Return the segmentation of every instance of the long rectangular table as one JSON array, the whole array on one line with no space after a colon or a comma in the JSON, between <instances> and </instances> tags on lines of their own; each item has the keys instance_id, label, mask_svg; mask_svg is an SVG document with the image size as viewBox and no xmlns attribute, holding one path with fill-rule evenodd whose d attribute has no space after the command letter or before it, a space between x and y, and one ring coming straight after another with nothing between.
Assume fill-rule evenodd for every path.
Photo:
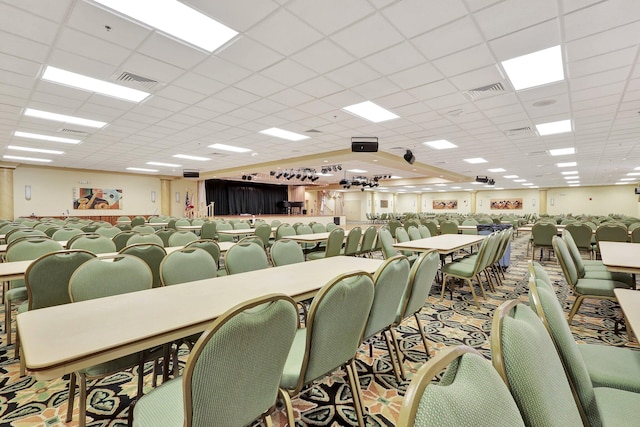
<instances>
[{"instance_id":1,"label":"long rectangular table","mask_svg":"<svg viewBox=\"0 0 640 427\"><path fill-rule=\"evenodd\" d=\"M475 244L480 242L487 237L484 235L451 234L445 234L401 243L397 243L392 246L399 250L405 250L417 252L422 252L434 249L442 255L445 255Z\"/></svg>"},{"instance_id":2,"label":"long rectangular table","mask_svg":"<svg viewBox=\"0 0 640 427\"><path fill-rule=\"evenodd\" d=\"M623 242L613 242L601 241L599 245L600 252L603 263L609 271L636 274L640 274L640 244Z\"/></svg>"},{"instance_id":3,"label":"long rectangular table","mask_svg":"<svg viewBox=\"0 0 640 427\"><path fill-rule=\"evenodd\" d=\"M71 372L178 339L204 330L217 317L236 305L249 299L273 293L284 293L299 301L310 298L323 286L339 274L359 270L374 273L383 262L382 260L339 256L221 277L75 303L21 313L17 317L17 324L21 339L24 359L27 367L38 379L46 380L60 377Z\"/></svg>"},{"instance_id":4,"label":"long rectangular table","mask_svg":"<svg viewBox=\"0 0 640 427\"><path fill-rule=\"evenodd\" d=\"M627 325L635 333L637 338L640 331L640 291L629 289L618 288L614 289L614 293L623 312Z\"/></svg>"}]
</instances>

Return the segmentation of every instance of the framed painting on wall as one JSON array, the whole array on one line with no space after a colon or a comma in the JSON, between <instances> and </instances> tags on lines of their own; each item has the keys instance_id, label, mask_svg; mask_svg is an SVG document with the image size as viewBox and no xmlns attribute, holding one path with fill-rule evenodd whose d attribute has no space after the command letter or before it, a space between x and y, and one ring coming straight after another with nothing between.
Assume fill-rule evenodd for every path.
<instances>
[{"instance_id":1,"label":"framed painting on wall","mask_svg":"<svg viewBox=\"0 0 640 427\"><path fill-rule=\"evenodd\" d=\"M122 209L122 189L83 188L78 189L74 188L73 193L73 209L84 210L92 209L93 210L101 209L110 210L117 210Z\"/></svg>"},{"instance_id":2,"label":"framed painting on wall","mask_svg":"<svg viewBox=\"0 0 640 427\"><path fill-rule=\"evenodd\" d=\"M389 203L388 200L380 200L380 207L383 208L388 208Z\"/></svg>"},{"instance_id":3,"label":"framed painting on wall","mask_svg":"<svg viewBox=\"0 0 640 427\"><path fill-rule=\"evenodd\" d=\"M457 209L458 207L458 200L456 199L454 200L433 200L432 204L432 208L435 210L446 209Z\"/></svg>"},{"instance_id":4,"label":"framed painting on wall","mask_svg":"<svg viewBox=\"0 0 640 427\"><path fill-rule=\"evenodd\" d=\"M515 198L513 199L490 199L490 209L495 210L504 210L523 209L523 198Z\"/></svg>"}]
</instances>

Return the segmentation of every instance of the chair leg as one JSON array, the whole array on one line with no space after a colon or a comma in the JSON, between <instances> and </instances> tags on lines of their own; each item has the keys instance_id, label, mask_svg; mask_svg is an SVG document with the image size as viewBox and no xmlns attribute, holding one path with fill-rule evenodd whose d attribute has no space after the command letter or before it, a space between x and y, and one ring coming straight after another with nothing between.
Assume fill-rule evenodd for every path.
<instances>
[{"instance_id":1,"label":"chair leg","mask_svg":"<svg viewBox=\"0 0 640 427\"><path fill-rule=\"evenodd\" d=\"M398 365L400 370L400 375L403 380L406 380L406 375L403 362L402 355L398 342L397 338L394 332L393 328L389 328L389 331L391 335L391 339L394 347Z\"/></svg>"},{"instance_id":2,"label":"chair leg","mask_svg":"<svg viewBox=\"0 0 640 427\"><path fill-rule=\"evenodd\" d=\"M76 377L76 373L72 372L70 375L70 379L68 385L68 403L67 414L65 422L71 422L72 418L75 397Z\"/></svg>"},{"instance_id":3,"label":"chair leg","mask_svg":"<svg viewBox=\"0 0 640 427\"><path fill-rule=\"evenodd\" d=\"M421 321L417 312L414 315L417 325L419 331L423 342L427 359L429 359L429 352L427 339L422 326Z\"/></svg>"},{"instance_id":4,"label":"chair leg","mask_svg":"<svg viewBox=\"0 0 640 427\"><path fill-rule=\"evenodd\" d=\"M286 391L279 387L278 392L280 397L283 401L285 406L285 410L287 417L289 427L295 427L295 419L291 399L287 391Z\"/></svg>"},{"instance_id":5,"label":"chair leg","mask_svg":"<svg viewBox=\"0 0 640 427\"><path fill-rule=\"evenodd\" d=\"M401 378L399 369L396 365L396 358L394 355L394 350L392 347L391 341L389 338L386 330L384 330L380 333L384 336L390 360L394 373L395 376L398 383L405 378Z\"/></svg>"},{"instance_id":6,"label":"chair leg","mask_svg":"<svg viewBox=\"0 0 640 427\"><path fill-rule=\"evenodd\" d=\"M472 281L468 279L465 279L468 283L471 291L474 302L477 308L480 309L480 306L474 289ZM481 288L482 290L482 287ZM486 297L485 298L486 300Z\"/></svg>"},{"instance_id":7,"label":"chair leg","mask_svg":"<svg viewBox=\"0 0 640 427\"><path fill-rule=\"evenodd\" d=\"M578 295L570 311L568 319L568 324L571 325L573 317L576 314L584 299L584 296L580 295Z\"/></svg>"},{"instance_id":8,"label":"chair leg","mask_svg":"<svg viewBox=\"0 0 640 427\"><path fill-rule=\"evenodd\" d=\"M447 281L447 275L445 274L443 274L442 282L442 286L441 295L440 301L443 301L444 297L445 290Z\"/></svg>"},{"instance_id":9,"label":"chair leg","mask_svg":"<svg viewBox=\"0 0 640 427\"><path fill-rule=\"evenodd\" d=\"M6 345L8 346L12 344L11 339L12 339L11 334L12 327L11 326L11 303L5 296L4 306L5 304L5 326L4 324L6 335Z\"/></svg>"},{"instance_id":10,"label":"chair leg","mask_svg":"<svg viewBox=\"0 0 640 427\"><path fill-rule=\"evenodd\" d=\"M352 359L346 366L346 368L349 378L352 394L354 405L356 412L359 427L365 427L364 414L365 410L363 404L361 391L356 367L354 359Z\"/></svg>"},{"instance_id":11,"label":"chair leg","mask_svg":"<svg viewBox=\"0 0 640 427\"><path fill-rule=\"evenodd\" d=\"M272 415L266 415L264 418L264 423L266 427L271 427L273 426L273 422L271 416Z\"/></svg>"}]
</instances>

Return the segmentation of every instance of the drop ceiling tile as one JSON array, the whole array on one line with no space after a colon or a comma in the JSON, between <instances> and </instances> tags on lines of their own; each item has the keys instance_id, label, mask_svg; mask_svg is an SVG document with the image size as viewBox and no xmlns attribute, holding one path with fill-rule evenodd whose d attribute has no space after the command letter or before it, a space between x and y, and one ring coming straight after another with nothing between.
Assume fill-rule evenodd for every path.
<instances>
[{"instance_id":1,"label":"drop ceiling tile","mask_svg":"<svg viewBox=\"0 0 640 427\"><path fill-rule=\"evenodd\" d=\"M329 40L321 40L321 41L290 57L302 65L322 74L350 63L354 61L356 57L350 54L337 44Z\"/></svg>"},{"instance_id":2,"label":"drop ceiling tile","mask_svg":"<svg viewBox=\"0 0 640 427\"><path fill-rule=\"evenodd\" d=\"M239 89L243 90L260 97L266 97L277 92L284 90L286 87L280 83L259 74L254 74L235 84L234 86Z\"/></svg>"},{"instance_id":3,"label":"drop ceiling tile","mask_svg":"<svg viewBox=\"0 0 640 427\"><path fill-rule=\"evenodd\" d=\"M313 79L298 85L295 88L313 98L320 98L342 91L343 87L321 76L320 76Z\"/></svg>"},{"instance_id":4,"label":"drop ceiling tile","mask_svg":"<svg viewBox=\"0 0 640 427\"><path fill-rule=\"evenodd\" d=\"M567 15L564 18L564 23L566 38L567 42L573 40L633 22L638 20L640 13L640 3L633 0L619 0L614 7L609 2L600 2Z\"/></svg>"},{"instance_id":5,"label":"drop ceiling tile","mask_svg":"<svg viewBox=\"0 0 640 427\"><path fill-rule=\"evenodd\" d=\"M120 64L128 58L131 51L115 44L107 42L101 39L91 36L70 28L65 28L60 35L56 47L59 49L92 59L115 67Z\"/></svg>"},{"instance_id":6,"label":"drop ceiling tile","mask_svg":"<svg viewBox=\"0 0 640 427\"><path fill-rule=\"evenodd\" d=\"M364 100L372 100L375 102L376 99L397 92L401 89L388 79L384 78L380 79L374 80L357 86L353 88L353 91L363 96Z\"/></svg>"},{"instance_id":7,"label":"drop ceiling tile","mask_svg":"<svg viewBox=\"0 0 640 427\"><path fill-rule=\"evenodd\" d=\"M239 38L232 44L218 54L219 57L236 65L254 72L264 69L278 62L283 59L283 55L270 48L247 37L245 36ZM212 77L219 79L215 75Z\"/></svg>"},{"instance_id":8,"label":"drop ceiling tile","mask_svg":"<svg viewBox=\"0 0 640 427\"><path fill-rule=\"evenodd\" d=\"M498 38L490 41L489 46L494 53L498 62L504 61L510 59L561 44L562 39L558 20L553 19Z\"/></svg>"},{"instance_id":9,"label":"drop ceiling tile","mask_svg":"<svg viewBox=\"0 0 640 427\"><path fill-rule=\"evenodd\" d=\"M558 13L557 2L554 0L544 0L533 2L526 0L510 0L512 1L498 3L492 6L474 13L474 17L479 27L488 41L502 36L543 22L551 19L555 19Z\"/></svg>"},{"instance_id":10,"label":"drop ceiling tile","mask_svg":"<svg viewBox=\"0 0 640 427\"><path fill-rule=\"evenodd\" d=\"M334 70L325 74L325 77L344 87L352 86L376 79L381 77L381 74L363 62L359 61L356 61L342 67Z\"/></svg>"},{"instance_id":11,"label":"drop ceiling tile","mask_svg":"<svg viewBox=\"0 0 640 427\"><path fill-rule=\"evenodd\" d=\"M571 82L572 90L581 91L585 89L600 87L604 81L609 82L624 82L630 73L630 67L622 67L620 68L611 70L587 75L577 78L573 78Z\"/></svg>"},{"instance_id":12,"label":"drop ceiling tile","mask_svg":"<svg viewBox=\"0 0 640 427\"><path fill-rule=\"evenodd\" d=\"M403 42L374 54L364 59L364 62L381 74L391 74L423 64L425 60L415 48L408 42Z\"/></svg>"},{"instance_id":13,"label":"drop ceiling tile","mask_svg":"<svg viewBox=\"0 0 640 427\"><path fill-rule=\"evenodd\" d=\"M295 85L315 77L317 73L306 67L305 67L294 61L289 59L285 59L262 71L261 74L285 85Z\"/></svg>"},{"instance_id":14,"label":"drop ceiling tile","mask_svg":"<svg viewBox=\"0 0 640 427\"><path fill-rule=\"evenodd\" d=\"M189 0L184 2L210 17L240 32L244 32L251 28L267 16L278 9L278 4L271 0L265 0L258 2L251 0L233 0L217 1L213 2L209 0Z\"/></svg>"},{"instance_id":15,"label":"drop ceiling tile","mask_svg":"<svg viewBox=\"0 0 640 427\"><path fill-rule=\"evenodd\" d=\"M478 46L432 61L436 68L446 75L451 76L456 76L474 70L486 67L495 64L495 60L488 48L484 45L478 45Z\"/></svg>"},{"instance_id":16,"label":"drop ceiling tile","mask_svg":"<svg viewBox=\"0 0 640 427\"><path fill-rule=\"evenodd\" d=\"M44 63L48 54L50 49L47 45L32 41L4 31L0 31L0 46L2 46L3 53L28 60L40 63Z\"/></svg>"},{"instance_id":17,"label":"drop ceiling tile","mask_svg":"<svg viewBox=\"0 0 640 427\"><path fill-rule=\"evenodd\" d=\"M424 85L424 84L443 79L443 75L430 63L424 63L418 66L387 76L391 81L403 89L407 89Z\"/></svg>"},{"instance_id":18,"label":"drop ceiling tile","mask_svg":"<svg viewBox=\"0 0 640 427\"><path fill-rule=\"evenodd\" d=\"M331 36L331 39L353 55L359 57L363 57L382 50L388 47L396 44L404 40L402 36L397 30L390 26L386 25L386 21L378 14L374 14L346 28Z\"/></svg>"},{"instance_id":19,"label":"drop ceiling tile","mask_svg":"<svg viewBox=\"0 0 640 427\"><path fill-rule=\"evenodd\" d=\"M418 99L424 101L444 95L458 92L456 88L447 80L441 80L431 83L427 84L407 90L408 94L409 93Z\"/></svg>"},{"instance_id":20,"label":"drop ceiling tile","mask_svg":"<svg viewBox=\"0 0 640 427\"><path fill-rule=\"evenodd\" d=\"M446 25L412 39L411 42L430 60L444 57L459 51L468 49L483 42L482 37L476 26L469 17L464 17Z\"/></svg>"},{"instance_id":21,"label":"drop ceiling tile","mask_svg":"<svg viewBox=\"0 0 640 427\"><path fill-rule=\"evenodd\" d=\"M299 51L312 44L320 40L323 36L314 29L308 26L294 15L285 9L279 9L270 15L254 27L247 31L246 35L270 47L280 53L287 56Z\"/></svg>"},{"instance_id":22,"label":"drop ceiling tile","mask_svg":"<svg viewBox=\"0 0 640 427\"><path fill-rule=\"evenodd\" d=\"M397 2L391 6L383 10L382 14L388 20L407 38L411 38L426 31L439 27L466 15L466 10L462 2L458 0L452 0L447 2L447 7L439 7L431 2L419 0L406 0L401 2Z\"/></svg>"},{"instance_id":23,"label":"drop ceiling tile","mask_svg":"<svg viewBox=\"0 0 640 427\"><path fill-rule=\"evenodd\" d=\"M55 38L58 28L58 24L42 17L33 14L8 5L0 2L0 27L2 30L30 40L42 43L46 43Z\"/></svg>"},{"instance_id":24,"label":"drop ceiling tile","mask_svg":"<svg viewBox=\"0 0 640 427\"><path fill-rule=\"evenodd\" d=\"M325 35L329 35L339 30L355 23L373 13L374 9L366 2L354 1L356 2L345 2L341 0L324 0L320 2L313 0L293 0L286 5L287 9L294 13L319 31Z\"/></svg>"},{"instance_id":25,"label":"drop ceiling tile","mask_svg":"<svg viewBox=\"0 0 640 427\"><path fill-rule=\"evenodd\" d=\"M182 69L189 69L201 62L209 56L207 52L194 48L187 44L173 39L157 32L153 32L139 47L138 52L160 61L171 64Z\"/></svg>"}]
</instances>

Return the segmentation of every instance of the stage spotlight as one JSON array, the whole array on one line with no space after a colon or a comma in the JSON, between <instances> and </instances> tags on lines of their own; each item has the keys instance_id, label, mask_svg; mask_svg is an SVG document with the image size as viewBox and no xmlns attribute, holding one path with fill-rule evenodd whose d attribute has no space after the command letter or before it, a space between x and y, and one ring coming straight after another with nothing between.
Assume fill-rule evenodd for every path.
<instances>
[{"instance_id":1,"label":"stage spotlight","mask_svg":"<svg viewBox=\"0 0 640 427\"><path fill-rule=\"evenodd\" d=\"M301 180L302 182L306 180L307 178L306 174L305 176L304 174L301 178Z\"/></svg>"},{"instance_id":2,"label":"stage spotlight","mask_svg":"<svg viewBox=\"0 0 640 427\"><path fill-rule=\"evenodd\" d=\"M252 180L252 176L250 175L249 175L247 176L247 180L250 180L248 181Z\"/></svg>"},{"instance_id":3,"label":"stage spotlight","mask_svg":"<svg viewBox=\"0 0 640 427\"><path fill-rule=\"evenodd\" d=\"M277 179L281 178L283 174L282 172L278 172L276 176L276 180Z\"/></svg>"},{"instance_id":4,"label":"stage spotlight","mask_svg":"<svg viewBox=\"0 0 640 427\"><path fill-rule=\"evenodd\" d=\"M291 174L292 175L285 176L287 180L290 180L295 176Z\"/></svg>"},{"instance_id":5,"label":"stage spotlight","mask_svg":"<svg viewBox=\"0 0 640 427\"><path fill-rule=\"evenodd\" d=\"M242 180L246 180L247 178L247 176L246 175L242 175Z\"/></svg>"},{"instance_id":6,"label":"stage spotlight","mask_svg":"<svg viewBox=\"0 0 640 427\"><path fill-rule=\"evenodd\" d=\"M342 170L342 166L340 165L338 165L337 168L338 170Z\"/></svg>"},{"instance_id":7,"label":"stage spotlight","mask_svg":"<svg viewBox=\"0 0 640 427\"><path fill-rule=\"evenodd\" d=\"M297 173L295 177L297 178L295 179L300 179L302 175L299 173Z\"/></svg>"},{"instance_id":8,"label":"stage spotlight","mask_svg":"<svg viewBox=\"0 0 640 427\"><path fill-rule=\"evenodd\" d=\"M275 171L270 171L270 176L273 176L277 173Z\"/></svg>"},{"instance_id":9,"label":"stage spotlight","mask_svg":"<svg viewBox=\"0 0 640 427\"><path fill-rule=\"evenodd\" d=\"M333 171L336 172L337 171L337 167L335 166L336 165L332 166Z\"/></svg>"},{"instance_id":10,"label":"stage spotlight","mask_svg":"<svg viewBox=\"0 0 640 427\"><path fill-rule=\"evenodd\" d=\"M339 184L344 186L345 185L349 182L345 179L341 179L343 180L340 180Z\"/></svg>"},{"instance_id":11,"label":"stage spotlight","mask_svg":"<svg viewBox=\"0 0 640 427\"><path fill-rule=\"evenodd\" d=\"M415 157L411 151L412 150L406 150L406 152L403 157L404 157L404 160L410 164L413 164L415 161Z\"/></svg>"}]
</instances>

